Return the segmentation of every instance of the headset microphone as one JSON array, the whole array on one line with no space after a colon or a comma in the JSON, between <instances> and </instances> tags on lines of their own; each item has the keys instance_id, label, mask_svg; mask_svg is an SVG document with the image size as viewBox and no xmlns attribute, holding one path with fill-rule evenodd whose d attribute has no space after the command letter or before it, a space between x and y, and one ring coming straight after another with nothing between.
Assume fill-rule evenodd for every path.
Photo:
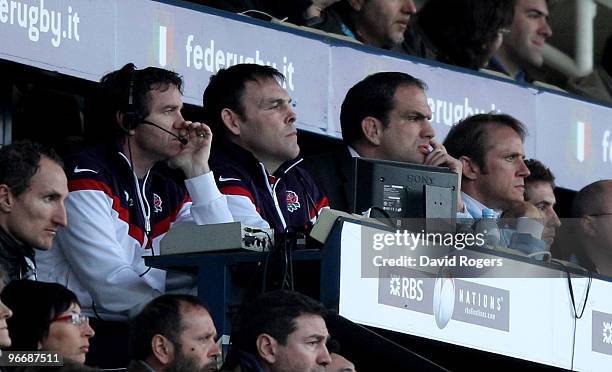
<instances>
[{"instance_id":1,"label":"headset microphone","mask_svg":"<svg viewBox=\"0 0 612 372\"><path fill-rule=\"evenodd\" d=\"M187 145L189 141L188 138L187 138L177 135L174 133L165 129L158 125L144 119L141 119L141 122L145 124L153 126L171 135L177 139L181 144L186 145Z\"/></svg>"},{"instance_id":2,"label":"headset microphone","mask_svg":"<svg viewBox=\"0 0 612 372\"><path fill-rule=\"evenodd\" d=\"M135 88L137 71L134 65L130 63L129 68L129 87L127 104L124 111L124 130L127 132L136 128L141 123L153 126L173 136L183 145L187 145L189 141L187 137L180 136L152 122L145 120L138 111L135 101L134 92Z\"/></svg>"}]
</instances>

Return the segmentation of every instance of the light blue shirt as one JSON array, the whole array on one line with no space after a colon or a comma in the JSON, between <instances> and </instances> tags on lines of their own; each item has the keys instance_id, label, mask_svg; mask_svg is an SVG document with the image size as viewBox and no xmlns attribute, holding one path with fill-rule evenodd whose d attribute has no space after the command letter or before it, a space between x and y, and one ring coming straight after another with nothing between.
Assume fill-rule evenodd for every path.
<instances>
[{"instance_id":1,"label":"light blue shirt","mask_svg":"<svg viewBox=\"0 0 612 372\"><path fill-rule=\"evenodd\" d=\"M501 235L500 246L505 247L519 251L527 255L535 255L541 259L546 255L550 256L546 249L545 243L542 240L535 238L528 234L518 233L513 229L501 226L500 231ZM457 213L457 218L462 219L472 219L476 220L482 218L482 210L488 207L461 191L461 195L466 211ZM493 209L496 220L500 218L502 211Z\"/></svg>"},{"instance_id":2,"label":"light blue shirt","mask_svg":"<svg viewBox=\"0 0 612 372\"><path fill-rule=\"evenodd\" d=\"M464 204L465 211L457 213L457 218L463 218L480 219L482 216L482 209L489 208L477 200L471 197L467 194L461 191L461 197ZM503 211L493 209L494 214L496 219L499 219Z\"/></svg>"}]
</instances>

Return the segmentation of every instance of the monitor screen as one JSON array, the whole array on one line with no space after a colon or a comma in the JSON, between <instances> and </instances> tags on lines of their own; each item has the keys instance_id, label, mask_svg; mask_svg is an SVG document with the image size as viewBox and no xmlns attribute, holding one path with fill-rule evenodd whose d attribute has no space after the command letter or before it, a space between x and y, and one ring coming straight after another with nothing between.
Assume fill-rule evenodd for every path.
<instances>
[{"instance_id":1,"label":"monitor screen","mask_svg":"<svg viewBox=\"0 0 612 372\"><path fill-rule=\"evenodd\" d=\"M370 217L383 217L391 219L396 226L400 219L438 219L455 220L457 203L458 175L446 168L419 165L407 163L363 158L354 158L354 173L355 179L352 206L352 212L362 214L371 209Z\"/></svg>"}]
</instances>

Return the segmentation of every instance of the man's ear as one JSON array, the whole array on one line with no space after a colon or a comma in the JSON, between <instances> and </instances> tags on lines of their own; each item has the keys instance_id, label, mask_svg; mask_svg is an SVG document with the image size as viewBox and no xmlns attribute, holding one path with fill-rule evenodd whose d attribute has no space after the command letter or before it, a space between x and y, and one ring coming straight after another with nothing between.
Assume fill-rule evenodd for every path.
<instances>
[{"instance_id":1,"label":"man's ear","mask_svg":"<svg viewBox=\"0 0 612 372\"><path fill-rule=\"evenodd\" d=\"M151 347L153 354L159 361L162 365L167 365L173 361L174 357L174 346L170 340L159 334L157 334L152 337L151 342Z\"/></svg>"},{"instance_id":2,"label":"man's ear","mask_svg":"<svg viewBox=\"0 0 612 372\"><path fill-rule=\"evenodd\" d=\"M240 132L241 118L237 113L230 109L224 108L221 112L221 118L225 127L228 131L234 135L239 136Z\"/></svg>"},{"instance_id":3,"label":"man's ear","mask_svg":"<svg viewBox=\"0 0 612 372\"><path fill-rule=\"evenodd\" d=\"M360 11L364 4L365 0L348 0L349 5L353 8L353 10L357 12Z\"/></svg>"},{"instance_id":4,"label":"man's ear","mask_svg":"<svg viewBox=\"0 0 612 372\"><path fill-rule=\"evenodd\" d=\"M117 110L116 115L116 122L119 127L127 134L131 136L135 135L135 130L133 129L129 129L124 120L125 120L125 116L123 112Z\"/></svg>"},{"instance_id":5,"label":"man's ear","mask_svg":"<svg viewBox=\"0 0 612 372\"><path fill-rule=\"evenodd\" d=\"M258 336L256 340L256 345L259 356L269 364L273 364L277 361L278 344L274 337L264 333Z\"/></svg>"},{"instance_id":6,"label":"man's ear","mask_svg":"<svg viewBox=\"0 0 612 372\"><path fill-rule=\"evenodd\" d=\"M14 203L14 197L9 188L8 185L4 184L0 184L0 211L1 211L5 213L10 213L13 205Z\"/></svg>"},{"instance_id":7,"label":"man's ear","mask_svg":"<svg viewBox=\"0 0 612 372\"><path fill-rule=\"evenodd\" d=\"M595 226L593 226L594 218L591 216L585 216L581 218L580 217L579 222L581 229L587 236L592 237L596 237L597 233Z\"/></svg>"},{"instance_id":8,"label":"man's ear","mask_svg":"<svg viewBox=\"0 0 612 372\"><path fill-rule=\"evenodd\" d=\"M382 133L384 129L384 125L380 120L373 117L368 116L363 119L361 123L361 127L364 138L373 145L378 146L381 144Z\"/></svg>"},{"instance_id":9,"label":"man's ear","mask_svg":"<svg viewBox=\"0 0 612 372\"><path fill-rule=\"evenodd\" d=\"M462 164L462 173L464 177L470 180L474 180L478 178L481 173L480 167L470 158L466 156L460 156L459 159Z\"/></svg>"}]
</instances>

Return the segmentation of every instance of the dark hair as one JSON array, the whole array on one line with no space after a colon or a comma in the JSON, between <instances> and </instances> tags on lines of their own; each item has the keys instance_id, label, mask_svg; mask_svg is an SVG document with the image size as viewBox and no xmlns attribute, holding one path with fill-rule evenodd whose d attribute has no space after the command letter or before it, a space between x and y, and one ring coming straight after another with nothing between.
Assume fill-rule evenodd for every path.
<instances>
[{"instance_id":1,"label":"dark hair","mask_svg":"<svg viewBox=\"0 0 612 372\"><path fill-rule=\"evenodd\" d=\"M555 184L555 177L549 168L539 161L535 159L529 159L524 161L530 172L529 176L525 178L525 185L533 182L545 182L550 184L554 190Z\"/></svg>"},{"instance_id":2,"label":"dark hair","mask_svg":"<svg viewBox=\"0 0 612 372\"><path fill-rule=\"evenodd\" d=\"M504 127L510 128L516 132L523 142L527 134L527 129L522 123L510 115L504 114L487 113L485 114L477 114L464 119L451 128L443 144L450 155L456 158L463 156L470 157L483 171L485 167L485 157L487 152L492 145L489 141L489 134L493 128Z\"/></svg>"},{"instance_id":3,"label":"dark hair","mask_svg":"<svg viewBox=\"0 0 612 372\"><path fill-rule=\"evenodd\" d=\"M284 81L284 77L279 71L272 67L263 65L253 64L239 64L218 71L216 75L211 76L209 83L203 94L203 104L204 114L206 122L211 128L215 134L220 134L225 133L224 126L221 117L222 110L227 108L232 110L242 117L244 116L244 108L242 100L247 81L254 82L269 79L275 79L281 83Z\"/></svg>"},{"instance_id":4,"label":"dark hair","mask_svg":"<svg viewBox=\"0 0 612 372\"><path fill-rule=\"evenodd\" d=\"M38 343L48 336L49 328L53 319L70 308L71 304L81 305L74 293L62 285L55 283L50 283L27 280L13 280L5 287L0 296L3 303L13 311L13 316L7 320L9 332L12 342L10 350L38 350Z\"/></svg>"},{"instance_id":5,"label":"dark hair","mask_svg":"<svg viewBox=\"0 0 612 372\"><path fill-rule=\"evenodd\" d=\"M31 179L39 169L41 157L43 156L55 162L61 167L63 167L63 163L61 159L54 150L49 147L28 141L19 141L5 146L0 149L0 184L4 184L10 187L11 191L17 197L29 187Z\"/></svg>"},{"instance_id":6,"label":"dark hair","mask_svg":"<svg viewBox=\"0 0 612 372\"><path fill-rule=\"evenodd\" d=\"M243 306L235 329L232 333L231 339L232 345L238 347L241 351L257 354L256 343L258 336L264 333L269 334L281 345L286 345L288 336L298 328L294 320L301 315L318 315L322 317L326 317L327 311L323 305L309 297L294 291L282 290L278 290L265 293L251 302Z\"/></svg>"},{"instance_id":7,"label":"dark hair","mask_svg":"<svg viewBox=\"0 0 612 372\"><path fill-rule=\"evenodd\" d=\"M174 72L156 67L148 67L138 71L133 63L128 63L120 69L107 74L102 77L100 81L101 87L101 92L105 110L104 115L109 122L116 123L116 113L120 112L124 113L132 109L139 118L144 118L148 116L150 112L150 100L146 93L152 90L158 90L165 91L171 86L175 86L182 94L182 86L183 82L181 76ZM118 125L113 126L115 134L125 134ZM130 91L132 98L132 106L129 105L130 97Z\"/></svg>"},{"instance_id":8,"label":"dark hair","mask_svg":"<svg viewBox=\"0 0 612 372\"><path fill-rule=\"evenodd\" d=\"M602 66L611 77L612 75L612 33L606 40L606 41L602 57L601 64Z\"/></svg>"},{"instance_id":9,"label":"dark hair","mask_svg":"<svg viewBox=\"0 0 612 372\"><path fill-rule=\"evenodd\" d=\"M440 61L476 70L484 66L491 54L491 49L497 37L500 29L509 27L512 23L514 14L515 0L429 0L417 14L417 25L440 52Z\"/></svg>"},{"instance_id":10,"label":"dark hair","mask_svg":"<svg viewBox=\"0 0 612 372\"><path fill-rule=\"evenodd\" d=\"M130 325L130 348L133 360L144 360L153 354L151 347L151 341L154 335L159 334L165 336L176 346L180 348L179 338L184 328L182 321L182 310L185 305L203 308L210 313L208 306L201 300L197 297L191 295L171 294L166 294L156 298L147 304L143 309L132 321Z\"/></svg>"},{"instance_id":11,"label":"dark hair","mask_svg":"<svg viewBox=\"0 0 612 372\"><path fill-rule=\"evenodd\" d=\"M343 139L346 144L350 145L355 143L363 137L363 133L361 127L362 120L367 117L373 117L379 119L386 127L388 124L388 114L395 106L394 96L399 86L413 86L423 90L427 89L426 83L408 74L400 72L380 72L368 76L349 89L342 104L340 118Z\"/></svg>"}]
</instances>

